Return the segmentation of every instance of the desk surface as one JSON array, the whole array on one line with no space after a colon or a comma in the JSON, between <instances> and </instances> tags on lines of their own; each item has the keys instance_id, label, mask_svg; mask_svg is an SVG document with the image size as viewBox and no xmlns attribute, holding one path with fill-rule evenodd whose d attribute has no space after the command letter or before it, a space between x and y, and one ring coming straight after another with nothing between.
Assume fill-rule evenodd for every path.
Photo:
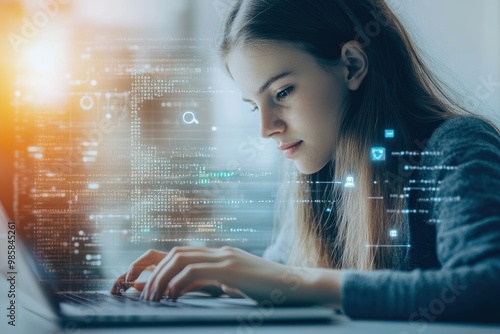
<instances>
[{"instance_id":1,"label":"desk surface","mask_svg":"<svg viewBox=\"0 0 500 334\"><path fill-rule=\"evenodd\" d=\"M54 334L117 333L124 334L129 333L154 334L158 333L205 334L273 334L281 333L292 334L312 334L333 333L337 334L354 333L387 334L391 333L398 334L451 334L462 333L473 334L500 333L500 325L470 324L442 323L416 323L389 321L354 321L339 315L332 323L315 323L273 324L255 325L245 324L183 326L158 326L150 327L130 326L119 328L60 328L54 324L25 310L20 310L18 325L13 332L11 327L7 332L2 330L1 333L44 334Z\"/></svg>"}]
</instances>

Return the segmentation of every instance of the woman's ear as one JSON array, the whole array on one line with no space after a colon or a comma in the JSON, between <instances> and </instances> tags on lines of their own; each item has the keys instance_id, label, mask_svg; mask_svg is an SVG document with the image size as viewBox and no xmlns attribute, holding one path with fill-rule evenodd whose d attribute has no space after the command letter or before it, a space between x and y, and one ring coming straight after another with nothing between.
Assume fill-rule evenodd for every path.
<instances>
[{"instance_id":1,"label":"woman's ear","mask_svg":"<svg viewBox=\"0 0 500 334\"><path fill-rule=\"evenodd\" d=\"M344 72L344 77L347 87L352 91L357 90L361 85L365 77L368 72L368 59L366 54L363 48L359 42L353 40L346 43L342 46L341 55L341 62L343 66Z\"/></svg>"}]
</instances>

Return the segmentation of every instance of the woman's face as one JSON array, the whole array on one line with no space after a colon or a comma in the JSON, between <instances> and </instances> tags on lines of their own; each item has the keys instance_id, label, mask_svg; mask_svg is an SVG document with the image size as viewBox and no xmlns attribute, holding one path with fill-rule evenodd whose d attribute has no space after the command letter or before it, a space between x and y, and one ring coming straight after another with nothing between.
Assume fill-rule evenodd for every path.
<instances>
[{"instance_id":1,"label":"woman's face","mask_svg":"<svg viewBox=\"0 0 500 334\"><path fill-rule=\"evenodd\" d=\"M265 138L273 138L277 143L278 149L282 150L287 158L292 159L301 173L308 174L317 172L333 158L339 130L339 117L341 113L341 105L349 91L339 67L333 67L327 70L323 67L309 54L296 48L278 44L257 48L245 47L232 50L228 58L228 68L233 78L243 94L243 99L251 104L261 115L261 135Z\"/></svg>"}]
</instances>

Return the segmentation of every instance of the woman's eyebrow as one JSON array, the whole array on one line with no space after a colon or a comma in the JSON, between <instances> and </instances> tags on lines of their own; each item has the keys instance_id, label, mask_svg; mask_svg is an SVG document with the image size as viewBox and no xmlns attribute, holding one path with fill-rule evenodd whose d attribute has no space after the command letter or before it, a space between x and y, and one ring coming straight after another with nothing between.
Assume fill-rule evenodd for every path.
<instances>
[{"instance_id":1,"label":"woman's eyebrow","mask_svg":"<svg viewBox=\"0 0 500 334\"><path fill-rule=\"evenodd\" d=\"M274 82L279 80L292 74L294 72L292 71L287 71L282 73L281 73L274 76L269 79L259 88L258 93L260 95L264 93ZM246 102L252 102L252 101L246 98L241 99Z\"/></svg>"},{"instance_id":2,"label":"woman's eyebrow","mask_svg":"<svg viewBox=\"0 0 500 334\"><path fill-rule=\"evenodd\" d=\"M289 71L276 75L272 77L267 81L259 88L258 93L261 94L265 92L274 82L292 74L294 72L290 71Z\"/></svg>"}]
</instances>

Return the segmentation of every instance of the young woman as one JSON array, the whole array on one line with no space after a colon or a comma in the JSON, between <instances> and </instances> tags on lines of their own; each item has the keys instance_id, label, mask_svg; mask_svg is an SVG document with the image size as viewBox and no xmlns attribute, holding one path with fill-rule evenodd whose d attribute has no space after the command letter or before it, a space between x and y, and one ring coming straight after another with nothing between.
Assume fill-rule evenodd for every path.
<instances>
[{"instance_id":1,"label":"young woman","mask_svg":"<svg viewBox=\"0 0 500 334\"><path fill-rule=\"evenodd\" d=\"M186 292L214 284L230 295L243 294L260 302L271 301L276 304L325 304L341 308L352 318L382 318L429 321L440 320L493 320L499 309L500 253L500 138L497 128L478 117L473 117L448 98L419 56L405 29L383 0L239 0L228 16L220 46L220 56L228 72L261 119L261 135L276 141L278 147L295 166L277 202L280 212L280 233L262 258L231 247L219 248L177 247L168 253L149 251L132 264L129 271L118 278L112 290L116 294L132 286L142 290L143 299L157 300L164 296L175 299ZM134 282L142 271L154 267L153 274L144 286Z\"/></svg>"}]
</instances>

